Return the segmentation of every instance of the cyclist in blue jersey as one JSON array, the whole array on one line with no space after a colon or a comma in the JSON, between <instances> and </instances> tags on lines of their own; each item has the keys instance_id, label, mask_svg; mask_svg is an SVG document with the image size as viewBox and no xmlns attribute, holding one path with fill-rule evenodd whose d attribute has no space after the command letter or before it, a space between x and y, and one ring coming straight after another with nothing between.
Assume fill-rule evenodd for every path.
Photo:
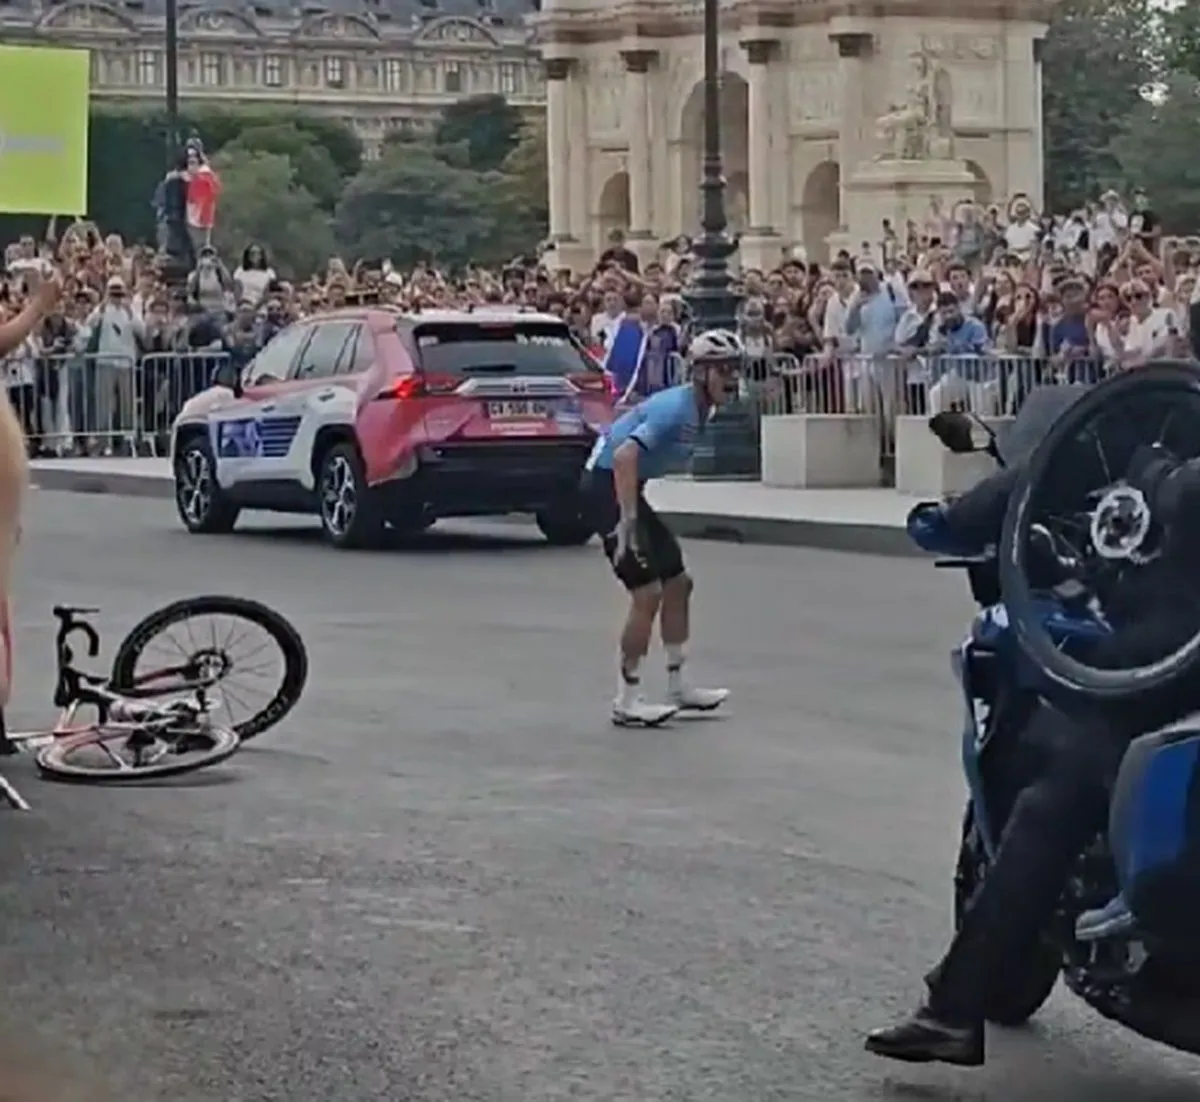
<instances>
[{"instance_id":1,"label":"cyclist in blue jersey","mask_svg":"<svg viewBox=\"0 0 1200 1102\"><path fill-rule=\"evenodd\" d=\"M686 571L679 543L644 497L645 482L678 469L690 460L697 438L704 433L711 412L727 398L743 365L745 350L736 333L714 329L697 335L688 351L691 380L655 394L618 418L595 446L585 474L590 511L615 574L629 592L631 603L620 643L620 682L612 713L613 723L624 726L658 726L682 710L711 711L728 697L727 689L700 689L685 682L683 670L689 631L689 602L693 583ZM658 619L668 666L668 701L662 704L645 701L640 691L640 669Z\"/></svg>"}]
</instances>

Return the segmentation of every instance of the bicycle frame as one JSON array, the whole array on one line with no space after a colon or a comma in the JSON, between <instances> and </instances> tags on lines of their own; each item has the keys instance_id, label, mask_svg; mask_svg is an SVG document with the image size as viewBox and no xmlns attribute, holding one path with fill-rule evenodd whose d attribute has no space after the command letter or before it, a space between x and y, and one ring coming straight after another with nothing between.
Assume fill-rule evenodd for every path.
<instances>
[{"instance_id":1,"label":"bicycle frame","mask_svg":"<svg viewBox=\"0 0 1200 1102\"><path fill-rule=\"evenodd\" d=\"M58 739L67 740L89 736L102 727L108 730L128 730L130 734L177 720L178 715L161 707L148 706L144 701L165 691L195 694L196 709L203 714L209 709L204 693L217 680L206 676L175 683L168 689L152 688L151 684L169 676L176 677L195 672L188 666L172 667L154 671L138 678L138 685L122 692L111 689L109 679L87 674L75 668L73 652L67 641L76 631L86 635L89 657L96 657L100 648L99 636L91 624L78 618L97 610L57 607L53 611L59 622L56 644L57 680L53 701L60 709L57 721L48 729L3 733L9 744L16 749L36 749ZM32 808L6 777L0 774L0 796L16 810L28 811ZM97 710L96 721L81 724L76 722L80 709L91 706ZM121 710L127 710L129 716L120 716Z\"/></svg>"}]
</instances>

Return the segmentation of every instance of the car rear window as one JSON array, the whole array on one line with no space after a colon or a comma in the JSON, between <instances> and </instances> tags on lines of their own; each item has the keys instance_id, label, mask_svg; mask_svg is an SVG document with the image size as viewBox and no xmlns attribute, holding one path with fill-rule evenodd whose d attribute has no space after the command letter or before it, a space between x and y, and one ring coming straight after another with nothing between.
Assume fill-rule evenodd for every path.
<instances>
[{"instance_id":1,"label":"car rear window","mask_svg":"<svg viewBox=\"0 0 1200 1102\"><path fill-rule=\"evenodd\" d=\"M558 377L599 370L577 344L564 324L540 321L420 322L414 329L414 338L423 370L428 374L473 375L489 376L510 374Z\"/></svg>"}]
</instances>

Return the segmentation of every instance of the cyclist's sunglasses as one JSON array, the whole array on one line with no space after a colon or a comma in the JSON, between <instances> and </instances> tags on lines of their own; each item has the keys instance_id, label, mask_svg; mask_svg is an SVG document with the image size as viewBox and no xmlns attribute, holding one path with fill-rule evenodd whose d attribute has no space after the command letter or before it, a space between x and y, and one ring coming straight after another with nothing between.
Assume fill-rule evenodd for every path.
<instances>
[{"instance_id":1,"label":"cyclist's sunglasses","mask_svg":"<svg viewBox=\"0 0 1200 1102\"><path fill-rule=\"evenodd\" d=\"M709 359L702 362L703 367L725 378L734 378L741 374L742 366L741 357L726 359Z\"/></svg>"}]
</instances>

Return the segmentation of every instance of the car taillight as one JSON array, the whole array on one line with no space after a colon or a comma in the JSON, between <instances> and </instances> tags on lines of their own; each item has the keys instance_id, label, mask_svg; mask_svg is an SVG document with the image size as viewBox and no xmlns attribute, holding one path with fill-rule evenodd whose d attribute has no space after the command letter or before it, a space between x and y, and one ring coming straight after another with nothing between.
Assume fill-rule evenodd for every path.
<instances>
[{"instance_id":1,"label":"car taillight","mask_svg":"<svg viewBox=\"0 0 1200 1102\"><path fill-rule=\"evenodd\" d=\"M432 393L448 393L455 389L460 380L452 376L422 376L412 375L399 378L381 396L399 400L404 400L428 396Z\"/></svg>"}]
</instances>

